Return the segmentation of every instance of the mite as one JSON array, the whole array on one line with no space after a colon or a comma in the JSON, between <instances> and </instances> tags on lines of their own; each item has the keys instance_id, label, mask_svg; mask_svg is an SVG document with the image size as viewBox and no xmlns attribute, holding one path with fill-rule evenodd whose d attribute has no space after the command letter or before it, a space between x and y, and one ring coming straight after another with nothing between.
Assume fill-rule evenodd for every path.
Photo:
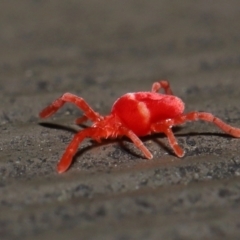
<instances>
[{"instance_id":1,"label":"mite","mask_svg":"<svg viewBox=\"0 0 240 240\"><path fill-rule=\"evenodd\" d=\"M187 121L191 121L202 120L213 123L226 133L234 137L240 138L240 129L232 127L210 113L204 112L195 112L184 113L184 104L182 100L173 94L168 81L163 80L153 83L151 91L128 93L117 99L113 105L110 114L106 116L102 116L91 108L83 98L74 95L70 93L65 93L44 109L39 114L42 119L48 117L53 114L67 102L73 103L83 111L84 115L76 120L76 124L80 124L88 120L92 121L92 126L82 130L75 134L72 140L66 149L62 157L57 166L58 173L63 173L69 168L80 143L86 138L91 138L99 142L103 139L127 136L144 155L147 159L151 159L153 156L140 139L139 137L156 133L163 133L167 136L169 143L175 154L179 157L184 157L184 150L179 146L175 137L172 131L172 127L183 124ZM164 94L159 93L160 88L164 90Z\"/></svg>"}]
</instances>

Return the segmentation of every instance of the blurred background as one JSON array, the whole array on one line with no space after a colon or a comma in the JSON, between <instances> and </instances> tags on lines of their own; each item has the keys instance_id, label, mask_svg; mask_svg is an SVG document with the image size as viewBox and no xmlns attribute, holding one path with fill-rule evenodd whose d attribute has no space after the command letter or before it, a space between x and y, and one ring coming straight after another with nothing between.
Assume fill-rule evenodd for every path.
<instances>
[{"instance_id":1,"label":"blurred background","mask_svg":"<svg viewBox=\"0 0 240 240\"><path fill-rule=\"evenodd\" d=\"M74 106L66 105L52 118L42 122L38 116L39 111L65 92L71 92L84 98L94 109L102 114L108 114L114 101L125 92L150 91L153 82L162 79L168 79L175 94L182 98L186 104L186 111L195 110L211 112L232 125L240 127L239 99L240 95L240 49L239 12L240 4L238 0L199 1L133 0L114 1L80 0L28 0L0 2L0 126L1 130L0 145L0 231L1 239L106 239L126 240L134 239L238 239L240 222L239 218L240 178L239 140L228 137L211 124L194 123L178 129L175 135L186 152L184 159L176 158L169 147L166 138L159 136L159 142L150 137L143 140L154 156L153 161L146 161L126 138L123 144L113 140L100 145L85 141L80 147L80 151L69 171L61 176L56 173L55 167L75 131L81 129L73 125L74 118L81 116L81 112Z\"/></svg>"}]
</instances>

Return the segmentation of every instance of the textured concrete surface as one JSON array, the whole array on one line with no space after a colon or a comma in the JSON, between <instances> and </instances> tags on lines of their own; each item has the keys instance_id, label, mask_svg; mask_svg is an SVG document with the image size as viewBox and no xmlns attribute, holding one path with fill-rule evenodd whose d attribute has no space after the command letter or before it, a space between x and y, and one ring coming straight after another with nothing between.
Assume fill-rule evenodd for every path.
<instances>
[{"instance_id":1,"label":"textured concrete surface","mask_svg":"<svg viewBox=\"0 0 240 240\"><path fill-rule=\"evenodd\" d=\"M116 240L143 239L239 239L240 233L240 139L229 137L211 124L199 122L191 123L174 130L179 143L186 151L186 156L181 159L174 156L165 137L161 135L143 138L144 142L154 156L153 160L147 161L129 140L105 141L100 145L87 140L82 144L71 168L65 174L57 175L55 167L65 148L79 127L73 124L75 118L82 115L77 108L69 104L65 106L53 117L43 121L38 118L39 111L64 92L72 92L85 98L93 108L103 114L108 114L115 99L123 93L150 89L153 82L159 79L169 79L175 94L186 102L186 111L198 110L211 112L233 126L240 127L240 51L239 10L240 4L238 0L199 1L131 0L126 1L94 0L81 1L73 0L34 1L24 0L20 1L2 1L0 5L0 118L0 239L112 239Z\"/></svg>"}]
</instances>

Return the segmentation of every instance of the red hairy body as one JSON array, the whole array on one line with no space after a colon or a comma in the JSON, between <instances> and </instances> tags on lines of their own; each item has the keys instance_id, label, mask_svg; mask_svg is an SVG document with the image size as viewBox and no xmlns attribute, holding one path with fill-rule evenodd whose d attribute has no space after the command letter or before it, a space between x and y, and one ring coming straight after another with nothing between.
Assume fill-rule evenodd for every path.
<instances>
[{"instance_id":1,"label":"red hairy body","mask_svg":"<svg viewBox=\"0 0 240 240\"><path fill-rule=\"evenodd\" d=\"M117 115L121 121L126 127L130 129L138 136L144 136L151 133L151 125L160 121L176 117L182 114L184 110L184 104L181 99L175 96L156 93L146 92L138 92L136 93L128 93L124 95L117 99L112 108L111 113Z\"/></svg>"},{"instance_id":2,"label":"red hairy body","mask_svg":"<svg viewBox=\"0 0 240 240\"><path fill-rule=\"evenodd\" d=\"M113 106L110 114L106 116L102 116L93 110L86 102L83 98L74 95L70 93L66 93L52 103L40 112L40 117L45 118L53 114L67 102L73 103L83 111L84 115L76 120L77 125L88 120L93 122L92 126L76 133L73 139L68 146L57 166L57 171L60 173L65 172L70 166L80 143L88 137L100 142L102 138L115 138L123 136L127 136L139 149L147 159L152 159L152 155L139 138L140 136L144 136L153 133L163 133L167 136L169 143L175 154L179 157L184 156L184 151L178 144L176 139L172 131L172 126L180 125L188 121L204 120L213 123L226 133L234 137L240 138L240 129L231 126L225 123L221 120L210 113L204 112L196 112L184 113L184 104L182 100L174 95L167 81L162 80L158 82L153 83L151 92L143 92L127 93L116 100ZM165 94L158 93L159 89L164 89Z\"/></svg>"}]
</instances>

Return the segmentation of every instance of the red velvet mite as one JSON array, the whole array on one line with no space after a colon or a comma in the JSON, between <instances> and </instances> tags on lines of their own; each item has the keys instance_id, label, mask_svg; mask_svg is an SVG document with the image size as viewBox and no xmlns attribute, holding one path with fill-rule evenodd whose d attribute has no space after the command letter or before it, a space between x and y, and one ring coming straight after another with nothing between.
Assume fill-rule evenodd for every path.
<instances>
[{"instance_id":1,"label":"red velvet mite","mask_svg":"<svg viewBox=\"0 0 240 240\"><path fill-rule=\"evenodd\" d=\"M93 110L86 102L83 98L74 95L70 93L66 93L40 112L40 118L46 118L53 114L67 102L73 103L83 111L84 115L76 120L76 123L79 124L87 120L91 120L93 122L92 126L82 130L75 134L74 138L70 143L57 166L57 171L60 173L65 172L70 166L80 143L87 137L100 142L102 138L115 138L123 136L127 136L140 149L147 159L152 159L152 155L139 138L139 137L156 133L164 133L167 137L170 145L177 156L184 157L184 152L177 142L172 130L172 126L180 125L188 121L202 120L213 123L229 135L240 138L240 129L232 127L210 113L204 112L196 112L184 113L184 104L182 100L174 95L169 85L168 81L163 80L158 82L153 83L151 92L143 92L127 93L116 100L109 115L103 116ZM157 93L162 87L166 94Z\"/></svg>"}]
</instances>

